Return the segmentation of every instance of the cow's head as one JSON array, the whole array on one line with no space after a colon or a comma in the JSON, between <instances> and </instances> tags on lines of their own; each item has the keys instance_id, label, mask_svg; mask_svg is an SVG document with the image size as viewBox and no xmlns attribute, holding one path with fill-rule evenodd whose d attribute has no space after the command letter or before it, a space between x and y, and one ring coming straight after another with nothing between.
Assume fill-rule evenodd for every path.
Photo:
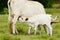
<instances>
[{"instance_id":1,"label":"cow's head","mask_svg":"<svg viewBox=\"0 0 60 40\"><path fill-rule=\"evenodd\" d=\"M26 17L19 17L19 21L24 22L28 21L28 18Z\"/></svg>"}]
</instances>

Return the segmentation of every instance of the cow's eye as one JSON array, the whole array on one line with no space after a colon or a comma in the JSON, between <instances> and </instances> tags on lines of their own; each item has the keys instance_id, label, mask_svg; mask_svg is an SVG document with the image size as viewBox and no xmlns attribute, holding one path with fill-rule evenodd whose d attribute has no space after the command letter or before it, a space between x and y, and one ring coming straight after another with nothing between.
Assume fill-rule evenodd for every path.
<instances>
[{"instance_id":1,"label":"cow's eye","mask_svg":"<svg viewBox=\"0 0 60 40\"><path fill-rule=\"evenodd\" d=\"M27 21L29 19L27 18L24 20Z\"/></svg>"},{"instance_id":2,"label":"cow's eye","mask_svg":"<svg viewBox=\"0 0 60 40\"><path fill-rule=\"evenodd\" d=\"M23 21L23 18L22 19Z\"/></svg>"}]
</instances>

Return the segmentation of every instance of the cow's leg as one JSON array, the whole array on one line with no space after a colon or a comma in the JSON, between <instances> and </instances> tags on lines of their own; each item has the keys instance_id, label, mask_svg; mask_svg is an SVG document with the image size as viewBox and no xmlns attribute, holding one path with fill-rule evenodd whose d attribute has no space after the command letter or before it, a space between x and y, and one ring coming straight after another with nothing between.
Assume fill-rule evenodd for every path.
<instances>
[{"instance_id":1,"label":"cow's leg","mask_svg":"<svg viewBox=\"0 0 60 40\"><path fill-rule=\"evenodd\" d=\"M44 27L44 29L48 36L49 33L49 30L47 26L48 25L43 25Z\"/></svg>"},{"instance_id":2,"label":"cow's leg","mask_svg":"<svg viewBox=\"0 0 60 40\"><path fill-rule=\"evenodd\" d=\"M19 33L18 32L16 28L16 22L18 18L18 15L15 15L12 21L13 21L12 26L13 34Z\"/></svg>"},{"instance_id":3,"label":"cow's leg","mask_svg":"<svg viewBox=\"0 0 60 40\"><path fill-rule=\"evenodd\" d=\"M34 35L36 35L37 27L35 24L34 31Z\"/></svg>"},{"instance_id":4,"label":"cow's leg","mask_svg":"<svg viewBox=\"0 0 60 40\"><path fill-rule=\"evenodd\" d=\"M9 32L12 33L12 22L13 24L12 19L13 19L10 15L8 19L8 25L9 23L8 27L9 25Z\"/></svg>"},{"instance_id":5,"label":"cow's leg","mask_svg":"<svg viewBox=\"0 0 60 40\"><path fill-rule=\"evenodd\" d=\"M49 23L47 26L49 31L49 35L52 36L52 27Z\"/></svg>"},{"instance_id":6,"label":"cow's leg","mask_svg":"<svg viewBox=\"0 0 60 40\"><path fill-rule=\"evenodd\" d=\"M29 26L28 33L29 35L31 32L32 28L33 27Z\"/></svg>"},{"instance_id":7,"label":"cow's leg","mask_svg":"<svg viewBox=\"0 0 60 40\"><path fill-rule=\"evenodd\" d=\"M38 29L40 34L41 34L41 27L42 26L38 25Z\"/></svg>"},{"instance_id":8,"label":"cow's leg","mask_svg":"<svg viewBox=\"0 0 60 40\"><path fill-rule=\"evenodd\" d=\"M9 26L8 24L9 28L9 32L12 33L12 22L13 24L12 20L14 17L14 15L10 8L9 9L9 13L8 22Z\"/></svg>"}]
</instances>

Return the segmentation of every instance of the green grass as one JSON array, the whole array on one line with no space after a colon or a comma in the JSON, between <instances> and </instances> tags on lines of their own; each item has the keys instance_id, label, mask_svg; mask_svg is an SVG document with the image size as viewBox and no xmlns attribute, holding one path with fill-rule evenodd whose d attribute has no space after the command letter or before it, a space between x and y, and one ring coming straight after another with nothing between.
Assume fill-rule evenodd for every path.
<instances>
[{"instance_id":1,"label":"green grass","mask_svg":"<svg viewBox=\"0 0 60 40\"><path fill-rule=\"evenodd\" d=\"M8 15L4 15L6 14L2 15L0 13L0 40L60 40L60 23L57 23L52 25L53 27L53 33L52 37L49 36L45 33L43 27L42 30L42 34L41 35L37 33L37 35L34 35L32 31L32 34L30 35L27 34L28 29L28 25L24 23L18 22L18 20L16 26L19 32L19 34L17 35L9 34L8 31ZM58 20L60 20L60 9L46 9L46 12L53 15L54 18L57 14L58 17Z\"/></svg>"}]
</instances>

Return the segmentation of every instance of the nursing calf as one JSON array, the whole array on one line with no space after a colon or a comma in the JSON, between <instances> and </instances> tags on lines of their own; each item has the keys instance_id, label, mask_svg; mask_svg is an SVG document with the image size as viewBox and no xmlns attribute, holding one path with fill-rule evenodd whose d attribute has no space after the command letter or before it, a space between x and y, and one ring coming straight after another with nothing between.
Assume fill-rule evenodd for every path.
<instances>
[{"instance_id":1,"label":"nursing calf","mask_svg":"<svg viewBox=\"0 0 60 40\"><path fill-rule=\"evenodd\" d=\"M29 18L23 17L19 18L19 20L28 24L29 26L28 34L30 34L31 28L34 27L34 32L35 30L34 34L36 35L36 30L37 32L36 28L37 30L38 25L44 25L46 29L48 35L49 34L51 36L52 36L52 32L51 19L51 15L45 14L39 14L41 15L36 15Z\"/></svg>"}]
</instances>

